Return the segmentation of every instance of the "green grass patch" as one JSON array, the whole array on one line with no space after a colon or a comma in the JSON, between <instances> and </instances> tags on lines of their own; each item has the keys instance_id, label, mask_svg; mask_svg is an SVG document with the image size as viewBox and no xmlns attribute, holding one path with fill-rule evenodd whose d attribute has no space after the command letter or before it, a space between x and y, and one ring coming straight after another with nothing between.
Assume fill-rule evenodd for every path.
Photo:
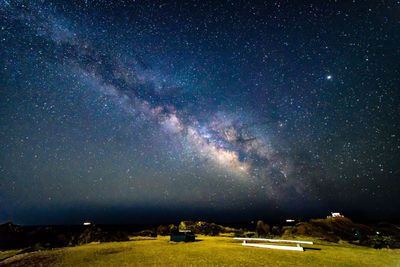
<instances>
[{"instance_id":1,"label":"green grass patch","mask_svg":"<svg viewBox=\"0 0 400 267\"><path fill-rule=\"evenodd\" d=\"M145 240L137 239L126 242L98 243L66 248L30 253L13 257L1 262L6 266L37 266L42 260L54 266L137 266L396 266L400 266L400 250L382 249L378 250L370 248L356 246L347 243L335 244L329 244L320 242L306 247L317 248L321 250L307 250L303 252L285 251L257 248L243 247L239 242L227 237L219 237L197 236L198 242L188 243L169 243L169 237L159 237L153 240L149 239Z\"/></svg>"}]
</instances>

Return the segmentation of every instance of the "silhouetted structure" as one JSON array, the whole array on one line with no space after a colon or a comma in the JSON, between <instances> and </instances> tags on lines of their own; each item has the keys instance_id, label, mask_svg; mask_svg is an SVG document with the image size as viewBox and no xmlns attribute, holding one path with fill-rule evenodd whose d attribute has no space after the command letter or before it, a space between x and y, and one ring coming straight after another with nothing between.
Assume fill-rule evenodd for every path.
<instances>
[{"instance_id":1,"label":"silhouetted structure","mask_svg":"<svg viewBox=\"0 0 400 267\"><path fill-rule=\"evenodd\" d=\"M180 230L182 231L172 233L170 237L170 241L179 242L194 242L195 240L195 235L191 231L185 230Z\"/></svg>"}]
</instances>

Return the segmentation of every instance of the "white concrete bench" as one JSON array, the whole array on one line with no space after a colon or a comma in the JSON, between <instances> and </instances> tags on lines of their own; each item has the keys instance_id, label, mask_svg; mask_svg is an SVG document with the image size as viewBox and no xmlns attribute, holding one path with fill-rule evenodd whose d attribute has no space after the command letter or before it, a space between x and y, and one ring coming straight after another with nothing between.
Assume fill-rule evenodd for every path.
<instances>
[{"instance_id":1,"label":"white concrete bench","mask_svg":"<svg viewBox=\"0 0 400 267\"><path fill-rule=\"evenodd\" d=\"M291 240L270 239L262 238L242 238L236 237L235 240L239 240L243 241L242 246L246 246L275 249L285 250L298 251L304 251L304 248L300 245L303 244L311 245L314 243L311 241ZM276 245L268 244L252 243L248 243L248 241L258 241L272 243L285 243L296 244L296 246Z\"/></svg>"}]
</instances>

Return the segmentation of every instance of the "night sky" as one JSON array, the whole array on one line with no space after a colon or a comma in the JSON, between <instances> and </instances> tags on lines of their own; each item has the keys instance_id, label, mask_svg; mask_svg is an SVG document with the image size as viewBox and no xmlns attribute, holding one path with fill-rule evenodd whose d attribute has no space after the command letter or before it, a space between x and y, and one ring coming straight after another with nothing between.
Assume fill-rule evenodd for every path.
<instances>
[{"instance_id":1,"label":"night sky","mask_svg":"<svg viewBox=\"0 0 400 267\"><path fill-rule=\"evenodd\" d=\"M267 220L289 217L319 217L336 210L350 216L381 220L398 220L400 198L400 1L315 1L305 4L295 1L117 1L24 1L0 0L0 222L11 221L24 224L79 223L86 220L102 223L139 223L199 219L213 221L242 222L260 218Z\"/></svg>"}]
</instances>

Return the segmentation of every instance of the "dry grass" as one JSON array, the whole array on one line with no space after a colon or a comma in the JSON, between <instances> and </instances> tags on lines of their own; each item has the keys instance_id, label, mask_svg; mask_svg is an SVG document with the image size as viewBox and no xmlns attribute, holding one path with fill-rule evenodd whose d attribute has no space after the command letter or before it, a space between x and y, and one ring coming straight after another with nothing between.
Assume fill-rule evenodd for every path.
<instances>
[{"instance_id":1,"label":"dry grass","mask_svg":"<svg viewBox=\"0 0 400 267\"><path fill-rule=\"evenodd\" d=\"M4 259L8 258L15 255L21 251L22 250L9 250L5 251L0 251L0 261Z\"/></svg>"},{"instance_id":2,"label":"dry grass","mask_svg":"<svg viewBox=\"0 0 400 267\"><path fill-rule=\"evenodd\" d=\"M210 266L396 266L400 266L400 251L386 249L378 250L350 245L346 243L338 244L317 243L313 246L322 250L307 250L303 252L281 251L256 248L242 247L239 242L227 237L212 237L198 236L198 242L190 243L168 243L169 237L161 237L151 240L143 240L137 239L127 242L90 244L77 247L66 248L49 251L38 252L15 256L0 263L0 266L40 266L41 262L43 266L72 266L76 267L83 266Z\"/></svg>"}]
</instances>

